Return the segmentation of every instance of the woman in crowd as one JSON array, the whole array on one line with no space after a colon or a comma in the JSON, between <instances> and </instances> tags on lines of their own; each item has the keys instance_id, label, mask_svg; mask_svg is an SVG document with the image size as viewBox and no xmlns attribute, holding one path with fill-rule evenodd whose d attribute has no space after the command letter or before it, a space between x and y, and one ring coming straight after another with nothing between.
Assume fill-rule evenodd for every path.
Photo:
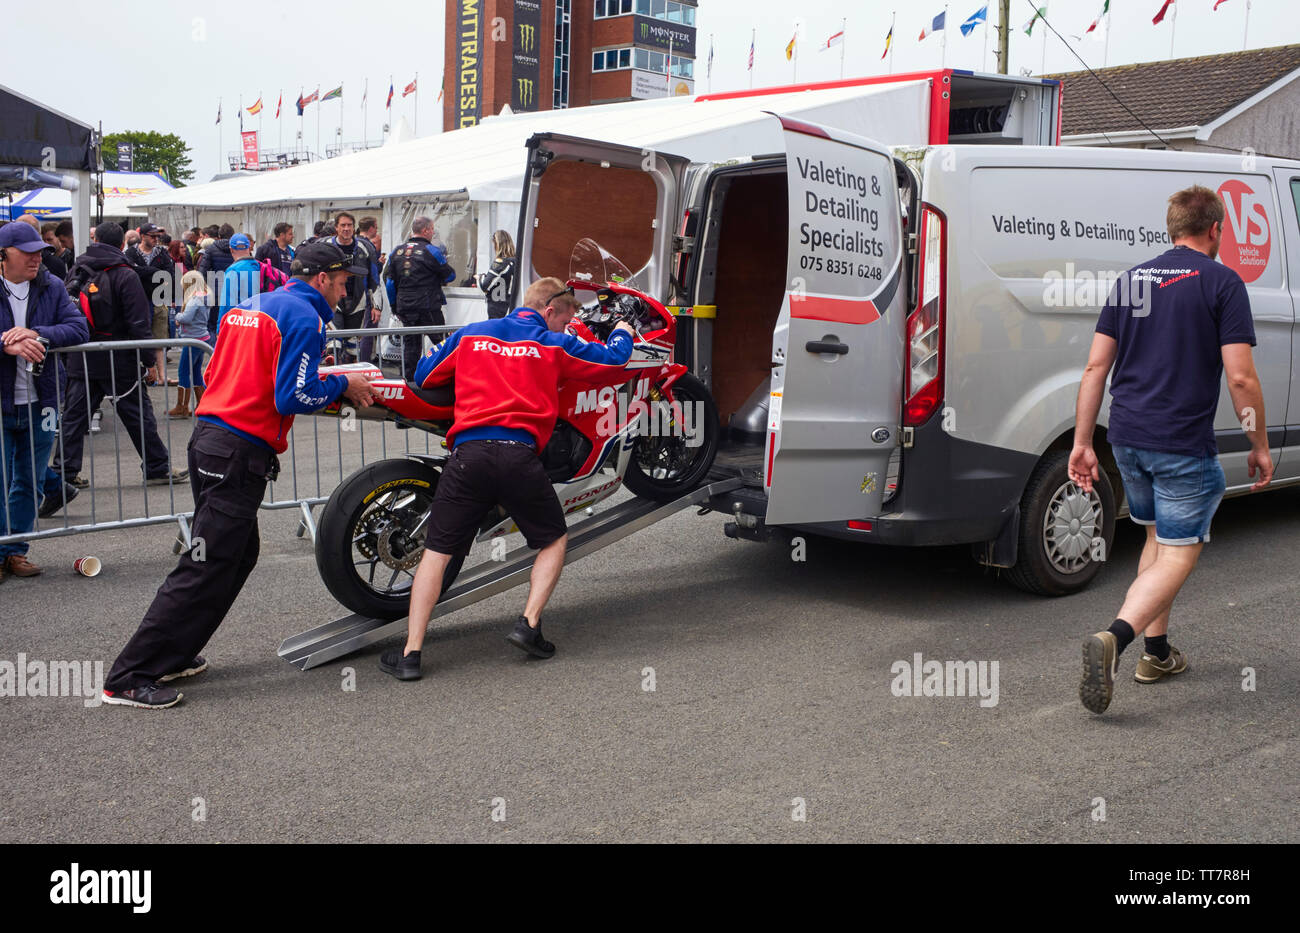
<instances>
[{"instance_id":1,"label":"woman in crowd","mask_svg":"<svg viewBox=\"0 0 1300 933\"><path fill-rule=\"evenodd\" d=\"M487 297L488 316L493 319L505 317L510 312L509 298L513 289L516 263L515 256L515 248L510 234L505 229L499 229L491 236L495 259L489 270L479 276L479 286Z\"/></svg>"},{"instance_id":2,"label":"woman in crowd","mask_svg":"<svg viewBox=\"0 0 1300 933\"><path fill-rule=\"evenodd\" d=\"M185 273L182 279L183 291L183 309L176 315L177 335L182 338L197 339L209 343L208 321L210 313L215 310L211 305L211 296L203 275L194 269ZM170 419L185 419L191 417L190 400L193 393L195 409L202 396L205 386L203 375L206 354L196 348L187 346L182 349L179 366L179 378L178 399L176 407L166 412Z\"/></svg>"}]
</instances>

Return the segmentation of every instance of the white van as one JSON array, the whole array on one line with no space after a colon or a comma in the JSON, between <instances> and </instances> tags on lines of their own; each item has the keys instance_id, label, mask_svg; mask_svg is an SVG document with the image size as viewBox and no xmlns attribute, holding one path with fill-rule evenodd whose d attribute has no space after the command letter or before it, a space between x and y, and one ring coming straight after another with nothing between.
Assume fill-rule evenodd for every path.
<instances>
[{"instance_id":1,"label":"white van","mask_svg":"<svg viewBox=\"0 0 1300 933\"><path fill-rule=\"evenodd\" d=\"M747 485L714 505L735 514L728 535L762 540L772 526L879 543L909 545L971 544L979 562L1006 569L1011 582L1031 592L1058 596L1081 589L1098 573L1124 508L1121 483L1105 438L1109 406L1102 407L1096 445L1106 475L1087 496L1066 477L1077 390L1099 312L1117 275L1169 248L1165 222L1167 196L1196 182L1221 192L1229 215L1220 259L1242 275L1251 298L1277 487L1300 481L1300 395L1291 346L1300 269L1300 162L1147 150L963 145L899 152L869 140L773 115L783 128L784 150L700 166L670 155L550 134L531 139L519 236L520 266L533 276L564 273L569 249L581 235L595 238L636 271L635 284L664 299L679 315L678 357L710 386L727 433L714 470L744 476ZM1246 440L1224 391L1215 425L1230 496L1248 491Z\"/></svg>"}]
</instances>

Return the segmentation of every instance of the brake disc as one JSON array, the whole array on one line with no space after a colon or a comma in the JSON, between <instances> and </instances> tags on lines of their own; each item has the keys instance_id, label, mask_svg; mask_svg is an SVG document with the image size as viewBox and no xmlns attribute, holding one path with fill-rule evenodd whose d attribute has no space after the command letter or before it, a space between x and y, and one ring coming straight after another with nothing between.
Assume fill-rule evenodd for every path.
<instances>
[{"instance_id":1,"label":"brake disc","mask_svg":"<svg viewBox=\"0 0 1300 933\"><path fill-rule=\"evenodd\" d=\"M400 570L410 570L418 564L422 556L422 547L412 545L406 530L400 521L391 521L376 537L376 550L381 561L390 568ZM394 538L400 538L399 545L401 556L394 550Z\"/></svg>"}]
</instances>

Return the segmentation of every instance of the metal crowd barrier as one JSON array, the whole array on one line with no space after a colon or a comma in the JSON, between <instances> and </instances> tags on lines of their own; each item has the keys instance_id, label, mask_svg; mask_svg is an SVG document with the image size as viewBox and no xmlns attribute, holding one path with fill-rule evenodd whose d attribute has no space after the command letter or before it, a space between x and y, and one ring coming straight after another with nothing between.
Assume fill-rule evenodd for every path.
<instances>
[{"instance_id":1,"label":"metal crowd barrier","mask_svg":"<svg viewBox=\"0 0 1300 933\"><path fill-rule=\"evenodd\" d=\"M188 480L172 481L170 470L187 468L186 446L194 425L193 404L189 420L172 420L166 414L177 398L167 380L179 373L179 359L166 359L161 368L162 384L151 389L144 384L144 371L151 351L189 348L208 357L213 347L198 339L177 338L89 343L50 350L44 366L59 366L57 406L42 410L27 426L27 463L12 463L6 435L0 432L0 479L4 493L0 544L169 523L177 525L176 553L191 546L190 525L194 510ZM392 424L358 418L326 419L308 415L297 418L289 437L289 449L280 457L282 470L279 480L269 484L261 509L297 509L301 512L296 536L315 535L314 507L325 502L335 487L352 472L377 459L413 453L440 454L436 439L426 433L401 430L396 438ZM84 419L88 433L94 409L85 404L105 388L105 380L92 378L85 366L79 374L66 373L66 358L105 351L133 353L134 371L118 375L117 359L108 354L108 389L98 407L104 413L100 434L85 433L81 474L89 485L67 500L62 482L58 483L58 509L47 518L36 517L30 530L16 532L8 492L22 466L33 476L31 512L35 516L43 502L42 487L53 482L53 461L63 466L68 447L65 428ZM347 339L375 337L377 353L383 353L388 336L442 335L457 330L454 326L380 327L327 331L327 350L338 363ZM149 486L142 453L137 481L131 477L130 455L151 449L150 415L157 440L167 453L167 485ZM399 344L395 356L381 357L381 367L388 376L407 376ZM49 456L42 463L35 458L36 434L40 430L55 432ZM124 439L117 425L124 404L128 421L137 421ZM75 477L65 466L60 478L68 483ZM154 410L154 397L161 392L162 410ZM109 411L115 416L110 435Z\"/></svg>"}]
</instances>

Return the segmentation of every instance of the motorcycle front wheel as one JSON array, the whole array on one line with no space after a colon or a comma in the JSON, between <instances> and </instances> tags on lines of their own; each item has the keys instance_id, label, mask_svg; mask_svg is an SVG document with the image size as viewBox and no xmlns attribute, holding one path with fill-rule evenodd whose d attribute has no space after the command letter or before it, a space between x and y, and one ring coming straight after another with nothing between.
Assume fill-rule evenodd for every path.
<instances>
[{"instance_id":1,"label":"motorcycle front wheel","mask_svg":"<svg viewBox=\"0 0 1300 933\"><path fill-rule=\"evenodd\" d=\"M720 431L718 410L709 390L697 377L688 373L673 385L672 393L679 406L673 406L655 390L647 401L651 410L646 419L647 430L635 440L624 476L624 485L636 495L658 501L670 501L696 488L707 476L718 450Z\"/></svg>"},{"instance_id":2,"label":"motorcycle front wheel","mask_svg":"<svg viewBox=\"0 0 1300 933\"><path fill-rule=\"evenodd\" d=\"M329 592L349 610L370 618L392 620L407 615L413 578L424 551L424 538L440 473L429 464L412 459L403 458L378 461L353 474L337 487L323 508L317 530L315 552L318 571ZM443 593L451 586L463 565L464 557L454 557L443 576Z\"/></svg>"}]
</instances>

